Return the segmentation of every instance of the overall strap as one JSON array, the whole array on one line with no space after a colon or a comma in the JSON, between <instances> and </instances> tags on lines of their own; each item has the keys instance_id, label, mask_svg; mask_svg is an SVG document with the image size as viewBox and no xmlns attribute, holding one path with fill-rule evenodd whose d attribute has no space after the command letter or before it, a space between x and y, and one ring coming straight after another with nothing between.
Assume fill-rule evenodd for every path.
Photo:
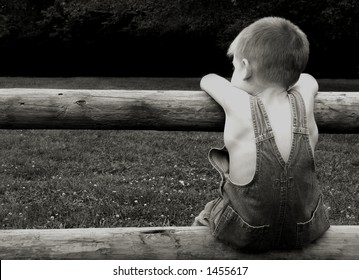
<instances>
[{"instance_id":1,"label":"overall strap","mask_svg":"<svg viewBox=\"0 0 359 280\"><path fill-rule=\"evenodd\" d=\"M293 116L293 133L302 134L309 134L307 123L306 113L304 101L300 93L294 90L291 90L288 95L290 99Z\"/></svg>"},{"instance_id":2,"label":"overall strap","mask_svg":"<svg viewBox=\"0 0 359 280\"><path fill-rule=\"evenodd\" d=\"M263 141L274 137L274 135L270 124L269 119L262 102L259 98L255 96L251 96L250 99L251 108L253 124L254 128L256 143L262 142Z\"/></svg>"}]
</instances>

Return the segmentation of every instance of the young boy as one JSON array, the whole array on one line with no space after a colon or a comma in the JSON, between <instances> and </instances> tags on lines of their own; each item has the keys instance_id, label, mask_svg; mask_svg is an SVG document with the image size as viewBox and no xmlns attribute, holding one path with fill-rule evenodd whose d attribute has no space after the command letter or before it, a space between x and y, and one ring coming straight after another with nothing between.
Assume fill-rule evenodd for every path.
<instances>
[{"instance_id":1,"label":"young boy","mask_svg":"<svg viewBox=\"0 0 359 280\"><path fill-rule=\"evenodd\" d=\"M224 132L224 148L211 150L209 154L210 163L221 173L220 197L208 203L192 225L208 225L214 236L243 250L258 251L273 249L287 249L303 247L319 237L329 228L328 218L323 205L321 192L315 181L314 151L318 138L318 131L313 114L314 100L318 90L318 85L315 79L307 74L301 74L307 64L309 52L309 43L305 35L296 25L285 19L274 17L269 17L258 20L241 31L229 48L228 54L233 57L234 71L230 82L223 78L212 73L202 78L200 87L222 106L226 116Z\"/></svg>"}]
</instances>

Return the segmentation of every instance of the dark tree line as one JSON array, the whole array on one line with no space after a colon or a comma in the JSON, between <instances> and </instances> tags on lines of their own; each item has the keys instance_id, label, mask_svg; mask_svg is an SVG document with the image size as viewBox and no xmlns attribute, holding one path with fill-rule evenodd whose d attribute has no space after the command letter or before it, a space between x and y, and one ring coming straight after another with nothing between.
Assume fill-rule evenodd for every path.
<instances>
[{"instance_id":1,"label":"dark tree line","mask_svg":"<svg viewBox=\"0 0 359 280\"><path fill-rule=\"evenodd\" d=\"M39 75L43 76L86 75L102 75L111 76L122 75L161 76L198 76L211 71L227 75L231 72L231 66L226 56L226 48L242 28L254 20L264 16L281 16L289 19L301 27L308 36L311 44L311 56L307 71L319 77L338 78L357 78L359 69L358 51L359 47L359 5L357 0L321 0L317 1L305 0L290 1L286 0L125 0L0 0L0 75Z\"/></svg>"}]
</instances>

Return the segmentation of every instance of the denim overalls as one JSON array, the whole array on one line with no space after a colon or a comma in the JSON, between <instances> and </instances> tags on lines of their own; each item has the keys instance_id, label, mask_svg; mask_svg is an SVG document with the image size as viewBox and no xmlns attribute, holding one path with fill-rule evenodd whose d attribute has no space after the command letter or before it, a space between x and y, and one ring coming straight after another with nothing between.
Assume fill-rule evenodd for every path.
<instances>
[{"instance_id":1,"label":"denim overalls","mask_svg":"<svg viewBox=\"0 0 359 280\"><path fill-rule=\"evenodd\" d=\"M300 93L291 90L288 94L291 105L293 138L289 159L286 164L277 147L268 117L262 102L258 97L251 96L250 103L257 150L255 175L252 181L246 185L237 185L229 179L229 156L225 147L221 149L210 149L209 160L221 175L222 180L220 186L221 197L208 203L193 225L205 225L209 226L214 236L223 241L243 250L256 251L262 251L272 249L285 249L300 248L320 237L330 227L326 211L323 204L321 191L316 184L314 158L309 142L309 136L303 100Z\"/></svg>"}]
</instances>

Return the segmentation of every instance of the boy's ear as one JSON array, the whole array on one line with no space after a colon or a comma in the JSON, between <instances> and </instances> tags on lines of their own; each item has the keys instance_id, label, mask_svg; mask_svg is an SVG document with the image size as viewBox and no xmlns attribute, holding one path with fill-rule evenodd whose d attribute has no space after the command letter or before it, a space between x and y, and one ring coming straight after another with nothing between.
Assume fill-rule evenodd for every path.
<instances>
[{"instance_id":1,"label":"boy's ear","mask_svg":"<svg viewBox=\"0 0 359 280\"><path fill-rule=\"evenodd\" d=\"M241 62L242 64L243 70L244 68L243 75L243 80L249 80L247 79L251 78L252 74L252 66L247 59L243 58Z\"/></svg>"}]
</instances>

